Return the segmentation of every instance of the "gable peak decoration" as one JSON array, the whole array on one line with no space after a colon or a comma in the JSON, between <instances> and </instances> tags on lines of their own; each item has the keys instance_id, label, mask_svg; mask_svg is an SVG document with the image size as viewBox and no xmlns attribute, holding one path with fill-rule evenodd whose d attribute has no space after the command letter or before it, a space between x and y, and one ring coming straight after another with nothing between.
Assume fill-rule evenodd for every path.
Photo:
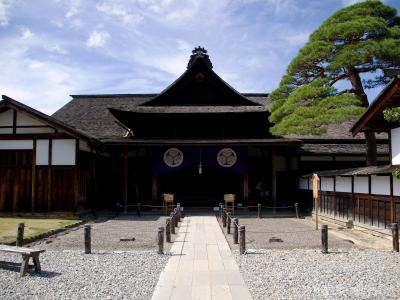
<instances>
[{"instance_id":1,"label":"gable peak decoration","mask_svg":"<svg viewBox=\"0 0 400 300\"><path fill-rule=\"evenodd\" d=\"M197 46L193 51L192 49L192 54L188 63L187 68L188 69L193 65L195 61L199 59L203 60L206 65L211 69L213 68L211 61L209 58L209 54L208 56L207 51L204 47Z\"/></svg>"}]
</instances>

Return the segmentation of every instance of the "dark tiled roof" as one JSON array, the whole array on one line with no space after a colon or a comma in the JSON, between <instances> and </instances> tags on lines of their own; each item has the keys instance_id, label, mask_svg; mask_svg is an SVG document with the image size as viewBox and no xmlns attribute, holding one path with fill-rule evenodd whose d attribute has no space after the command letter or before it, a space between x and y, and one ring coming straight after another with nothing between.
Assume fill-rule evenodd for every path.
<instances>
[{"instance_id":1,"label":"dark tiled roof","mask_svg":"<svg viewBox=\"0 0 400 300\"><path fill-rule=\"evenodd\" d=\"M373 166L356 168L342 169L333 170L321 171L315 172L320 176L357 176L368 175L387 174L387 175L391 174L394 167L394 166L389 165L386 165L382 166ZM314 173L310 173L302 176L303 177L312 177Z\"/></svg>"},{"instance_id":2,"label":"dark tiled roof","mask_svg":"<svg viewBox=\"0 0 400 300\"><path fill-rule=\"evenodd\" d=\"M73 99L58 111L53 114L53 117L68 124L77 129L85 131L101 139L117 139L123 137L126 131L123 127L119 125L109 111L108 108L112 108L120 110L133 111L139 109L151 109L149 108L139 108L138 106L154 98L158 94L122 94L120 95L72 95ZM257 103L264 107L253 106L253 109L265 111L269 106L269 102L267 98L267 94L241 94L252 101ZM190 107L194 110L205 110L222 109L217 107L201 106L203 107ZM183 109L176 106L174 109ZM247 107L242 107L245 112ZM164 109L170 109L168 107Z\"/></svg>"},{"instance_id":3,"label":"dark tiled roof","mask_svg":"<svg viewBox=\"0 0 400 300\"><path fill-rule=\"evenodd\" d=\"M346 155L347 154L357 154L364 155L366 152L366 144L303 144L300 149L300 154L318 155L319 154L334 154L338 155L342 154ZM389 146L386 144L377 144L377 153L381 155L389 155Z\"/></svg>"}]
</instances>

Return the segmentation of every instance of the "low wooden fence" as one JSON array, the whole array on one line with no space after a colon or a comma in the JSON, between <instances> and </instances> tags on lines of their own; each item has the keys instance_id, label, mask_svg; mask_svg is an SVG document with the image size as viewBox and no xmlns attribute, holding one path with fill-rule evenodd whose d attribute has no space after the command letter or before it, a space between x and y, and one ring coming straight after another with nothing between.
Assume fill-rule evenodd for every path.
<instances>
[{"instance_id":1,"label":"low wooden fence","mask_svg":"<svg viewBox=\"0 0 400 300\"><path fill-rule=\"evenodd\" d=\"M400 222L400 197L396 196L371 195L369 194L358 194L338 192L319 191L319 214L338 219L353 220L361 224L383 228L389 228L391 224Z\"/></svg>"}]
</instances>

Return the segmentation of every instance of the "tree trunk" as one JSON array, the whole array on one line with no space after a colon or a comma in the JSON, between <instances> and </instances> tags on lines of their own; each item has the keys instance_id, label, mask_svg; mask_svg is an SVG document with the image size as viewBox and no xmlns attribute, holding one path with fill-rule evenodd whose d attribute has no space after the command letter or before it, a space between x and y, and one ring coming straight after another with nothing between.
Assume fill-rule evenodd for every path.
<instances>
[{"instance_id":1,"label":"tree trunk","mask_svg":"<svg viewBox=\"0 0 400 300\"><path fill-rule=\"evenodd\" d=\"M367 152L366 153L366 166L373 166L377 165L377 151L376 138L375 133L371 131L366 131L368 132L364 132L366 143ZM367 107L369 106L368 98L364 90L361 79L358 73L355 68L349 68L348 73L349 79L356 94L362 102L362 106Z\"/></svg>"}]
</instances>

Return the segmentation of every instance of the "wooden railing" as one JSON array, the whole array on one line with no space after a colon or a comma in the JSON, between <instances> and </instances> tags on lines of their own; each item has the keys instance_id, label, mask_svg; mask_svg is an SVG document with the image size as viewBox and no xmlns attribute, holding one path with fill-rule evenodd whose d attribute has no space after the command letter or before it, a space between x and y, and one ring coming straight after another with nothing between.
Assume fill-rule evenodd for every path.
<instances>
[{"instance_id":1,"label":"wooden railing","mask_svg":"<svg viewBox=\"0 0 400 300\"><path fill-rule=\"evenodd\" d=\"M319 210L320 214L335 218L353 220L362 224L383 228L389 228L391 223L398 223L400 220L400 196L371 195L367 194L357 194L337 192L319 191Z\"/></svg>"}]
</instances>

